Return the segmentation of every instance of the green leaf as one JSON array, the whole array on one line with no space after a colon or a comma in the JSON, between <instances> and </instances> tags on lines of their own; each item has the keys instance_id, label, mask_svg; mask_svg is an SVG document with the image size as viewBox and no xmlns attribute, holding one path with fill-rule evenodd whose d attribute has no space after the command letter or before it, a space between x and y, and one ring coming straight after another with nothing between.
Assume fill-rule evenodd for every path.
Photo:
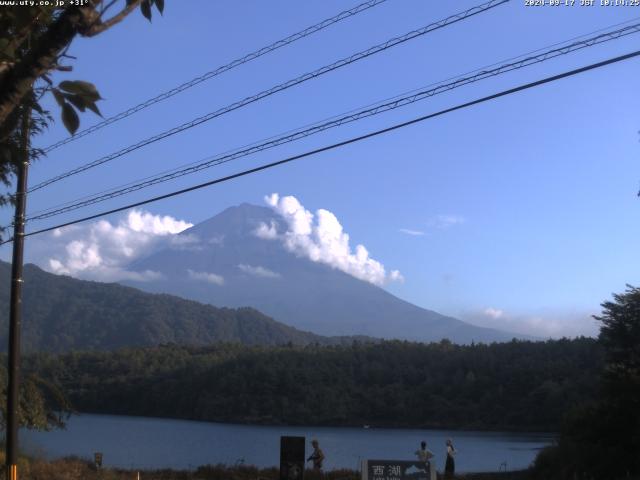
<instances>
[{"instance_id":1,"label":"green leaf","mask_svg":"<svg viewBox=\"0 0 640 480\"><path fill-rule=\"evenodd\" d=\"M140 6L142 14L146 18L150 21L151 21L152 14L151 9L151 4L149 0L143 0L143 1Z\"/></svg>"},{"instance_id":2,"label":"green leaf","mask_svg":"<svg viewBox=\"0 0 640 480\"><path fill-rule=\"evenodd\" d=\"M52 88L52 92L55 99L59 106L62 107L64 106L65 102L63 94L56 88Z\"/></svg>"},{"instance_id":3,"label":"green leaf","mask_svg":"<svg viewBox=\"0 0 640 480\"><path fill-rule=\"evenodd\" d=\"M92 111L96 114L102 117L102 115L95 103L91 102L92 103L86 103L86 108L87 108Z\"/></svg>"},{"instance_id":4,"label":"green leaf","mask_svg":"<svg viewBox=\"0 0 640 480\"><path fill-rule=\"evenodd\" d=\"M84 98L80 95L66 94L64 94L64 97L79 110L84 113L86 106L86 102Z\"/></svg>"},{"instance_id":5,"label":"green leaf","mask_svg":"<svg viewBox=\"0 0 640 480\"><path fill-rule=\"evenodd\" d=\"M155 0L155 3L156 7L161 14L161 15L163 14L164 6L164 0Z\"/></svg>"},{"instance_id":6,"label":"green leaf","mask_svg":"<svg viewBox=\"0 0 640 480\"><path fill-rule=\"evenodd\" d=\"M77 80L75 81L64 81L59 84L59 87L67 92L81 95L87 99L94 101L101 99L101 97L95 86L92 83L84 81Z\"/></svg>"},{"instance_id":7,"label":"green leaf","mask_svg":"<svg viewBox=\"0 0 640 480\"><path fill-rule=\"evenodd\" d=\"M62 107L62 117L63 123L69 132L73 135L77 130L79 126L79 119L77 113L69 103L65 103Z\"/></svg>"},{"instance_id":8,"label":"green leaf","mask_svg":"<svg viewBox=\"0 0 640 480\"><path fill-rule=\"evenodd\" d=\"M59 88L68 92L73 93L79 93L79 91L75 81L64 81L59 84Z\"/></svg>"}]
</instances>

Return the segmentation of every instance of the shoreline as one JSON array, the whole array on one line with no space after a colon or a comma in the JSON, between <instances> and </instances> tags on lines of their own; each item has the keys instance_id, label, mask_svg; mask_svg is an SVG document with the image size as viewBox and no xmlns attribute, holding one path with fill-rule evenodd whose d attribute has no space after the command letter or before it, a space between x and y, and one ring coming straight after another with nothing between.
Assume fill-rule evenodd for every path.
<instances>
[{"instance_id":1,"label":"shoreline","mask_svg":"<svg viewBox=\"0 0 640 480\"><path fill-rule=\"evenodd\" d=\"M537 434L467 432L319 427L287 427L220 424L148 417L135 417L99 414L73 415L65 429L48 432L24 432L22 440L23 452L37 458L54 460L73 456L92 459L95 452L104 452L105 465L114 468L152 470L159 469L192 470L198 465L222 463L231 466L242 463L268 469L279 465L279 448L281 436L304 436L307 440L318 438L327 456L326 468L359 470L361 459L378 459L415 460L414 451L423 439L427 441L436 455L436 466L443 468L443 452L438 449L450 437L454 438L457 448L468 454L461 456L459 471L480 473L497 471L505 460L512 470L526 469L534 460L540 449L553 443L553 437Z\"/></svg>"},{"instance_id":2,"label":"shoreline","mask_svg":"<svg viewBox=\"0 0 640 480\"><path fill-rule=\"evenodd\" d=\"M461 426L455 427L422 425L414 426L399 425L351 424L313 424L309 423L299 424L295 424L275 422L262 422L257 419L247 420L246 422L238 421L205 420L183 417L157 416L152 416L139 414L92 412L84 411L71 413L68 418L86 415L147 419L202 423L231 426L297 428L345 428L363 430L416 430L449 431L458 432L462 431L476 433L515 434L531 434L550 437L557 437L560 432L546 430L521 428L481 429L483 428L468 426L470 427Z\"/></svg>"}]
</instances>

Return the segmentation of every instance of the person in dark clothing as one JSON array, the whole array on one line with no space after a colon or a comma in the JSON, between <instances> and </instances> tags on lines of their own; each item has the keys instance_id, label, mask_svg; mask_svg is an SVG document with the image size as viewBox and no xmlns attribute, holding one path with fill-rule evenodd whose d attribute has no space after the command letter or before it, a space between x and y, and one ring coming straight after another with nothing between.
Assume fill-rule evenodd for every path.
<instances>
[{"instance_id":1,"label":"person in dark clothing","mask_svg":"<svg viewBox=\"0 0 640 480\"><path fill-rule=\"evenodd\" d=\"M455 471L455 464L454 457L457 452L454 447L451 439L447 439L446 443L447 449L446 459L445 466L444 474L446 479L453 478Z\"/></svg>"},{"instance_id":2,"label":"person in dark clothing","mask_svg":"<svg viewBox=\"0 0 640 480\"><path fill-rule=\"evenodd\" d=\"M314 439L311 443L314 449L312 455L306 461L313 461L313 469L317 471L322 471L322 464L325 458L324 452L320 449L318 441Z\"/></svg>"}]
</instances>

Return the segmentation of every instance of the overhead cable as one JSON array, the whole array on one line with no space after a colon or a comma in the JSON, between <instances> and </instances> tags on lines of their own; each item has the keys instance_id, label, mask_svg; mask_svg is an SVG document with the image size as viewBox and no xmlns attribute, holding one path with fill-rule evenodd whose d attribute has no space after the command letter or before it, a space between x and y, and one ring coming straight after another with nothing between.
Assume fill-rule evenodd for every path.
<instances>
[{"instance_id":1,"label":"overhead cable","mask_svg":"<svg viewBox=\"0 0 640 480\"><path fill-rule=\"evenodd\" d=\"M110 154L44 181L30 188L28 194L52 184L113 160L153 143L189 129L250 104L297 85L391 48L434 31L484 12L510 1L511 0L491 0L487 2L400 36L391 39L308 73L292 79L239 101L160 133Z\"/></svg>"},{"instance_id":2,"label":"overhead cable","mask_svg":"<svg viewBox=\"0 0 640 480\"><path fill-rule=\"evenodd\" d=\"M159 174L153 177L102 193L87 197L75 202L69 203L30 215L27 220L32 221L45 219L118 197L158 184L162 183L265 150L301 139L330 129L389 111L394 110L451 90L492 77L536 64L592 46L640 32L640 22L617 30L608 32L534 55L487 70L480 70L472 75L460 77L451 82L439 84L435 87L412 92L408 95L396 98L311 126L302 128L251 146L208 158L200 162L187 167Z\"/></svg>"},{"instance_id":3,"label":"overhead cable","mask_svg":"<svg viewBox=\"0 0 640 480\"><path fill-rule=\"evenodd\" d=\"M601 28L563 41L555 43L515 56L460 74L452 76L440 81L431 83L425 86L409 91L354 109L294 129L237 147L213 156L166 170L116 186L94 193L85 195L56 205L31 212L32 217L47 212L85 200L100 196L159 177L179 171L199 164L210 159L248 148L306 128L330 121L349 114L403 97L418 92L427 88L439 85L477 73L505 63L511 62L518 59L522 59L555 47L573 42L580 39L585 39L596 34L638 21L640 17L636 17L631 19Z\"/></svg>"},{"instance_id":4,"label":"overhead cable","mask_svg":"<svg viewBox=\"0 0 640 480\"><path fill-rule=\"evenodd\" d=\"M387 133L440 116L499 98L546 84L565 78L640 56L640 49L631 53L619 56L525 84L449 108L359 136L277 161L266 164L179 190L133 203L106 211L28 233L24 236L31 236L51 231L126 210L180 195L262 171L315 155ZM0 245L13 241L13 238L0 242Z\"/></svg>"},{"instance_id":5,"label":"overhead cable","mask_svg":"<svg viewBox=\"0 0 640 480\"><path fill-rule=\"evenodd\" d=\"M130 116L155 104L172 97L190 88L213 78L235 68L320 31L330 26L376 6L388 0L368 0L348 10L343 11L314 25L308 27L300 31L223 65L179 85L167 91L157 95L137 105L110 117L73 135L48 146L43 149L46 154L64 145L95 132L105 127Z\"/></svg>"}]
</instances>

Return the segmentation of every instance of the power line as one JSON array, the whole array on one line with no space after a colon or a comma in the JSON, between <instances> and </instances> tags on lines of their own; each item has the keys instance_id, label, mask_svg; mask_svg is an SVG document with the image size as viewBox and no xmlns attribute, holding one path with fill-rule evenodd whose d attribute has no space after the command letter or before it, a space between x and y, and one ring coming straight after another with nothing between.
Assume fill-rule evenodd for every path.
<instances>
[{"instance_id":1,"label":"power line","mask_svg":"<svg viewBox=\"0 0 640 480\"><path fill-rule=\"evenodd\" d=\"M511 0L491 0L487 2L400 36L391 39L311 72L307 73L217 110L156 135L96 160L39 183L30 189L29 194L51 184L85 171L115 159L145 146L199 125L220 116L302 83L358 61L434 31L496 7Z\"/></svg>"},{"instance_id":2,"label":"power line","mask_svg":"<svg viewBox=\"0 0 640 480\"><path fill-rule=\"evenodd\" d=\"M350 9L341 12L314 25L308 27L300 31L244 56L203 74L139 104L106 119L71 136L61 140L43 149L47 153L76 140L99 130L107 126L132 115L151 106L230 70L313 34L341 21L356 15L387 1L388 0L369 0Z\"/></svg>"},{"instance_id":3,"label":"power line","mask_svg":"<svg viewBox=\"0 0 640 480\"><path fill-rule=\"evenodd\" d=\"M368 104L315 122L306 124L296 129L291 129L285 132L255 141L218 154L223 155L253 146L292 132L338 118L341 116L354 113L362 109L372 107L419 91L426 88L438 85L476 73L486 70L501 64L523 58L563 44L585 38L610 29L635 22L639 20L639 16L585 33L562 41L549 44L531 51L480 67L427 85ZM76 203L87 199L91 199L100 195L111 193L117 190L167 174L189 167L194 166L212 157L208 157L198 161L185 164L141 178L91 194L84 195L78 198L57 204L51 207L41 209L31 213L34 216ZM0 229L9 228L5 226Z\"/></svg>"},{"instance_id":4,"label":"power line","mask_svg":"<svg viewBox=\"0 0 640 480\"><path fill-rule=\"evenodd\" d=\"M126 210L176 196L255 173L341 147L374 137L456 111L535 87L592 70L640 56L640 49L631 53L612 58L522 85L436 112L353 138L316 149L257 167L169 193L161 195L89 216L28 233L23 236L32 236ZM0 245L13 241L12 238L0 243Z\"/></svg>"},{"instance_id":5,"label":"power line","mask_svg":"<svg viewBox=\"0 0 640 480\"><path fill-rule=\"evenodd\" d=\"M325 122L316 124L309 128L302 128L261 143L257 143L245 148L209 158L188 167L161 173L138 183L133 182L122 187L84 198L75 202L69 202L63 206L50 208L42 213L32 214L27 220L32 221L45 219L118 197L158 184L162 183L246 156L307 137L348 123L396 109L469 84L536 64L586 48L623 37L640 31L640 23L638 23L576 42L531 56L487 70L481 70L473 75L458 78L452 82L439 84L437 87L420 91L414 91L403 97L398 97L370 108L365 108Z\"/></svg>"},{"instance_id":6,"label":"power line","mask_svg":"<svg viewBox=\"0 0 640 480\"><path fill-rule=\"evenodd\" d=\"M614 24L559 42L552 44L478 68L448 78L437 82L433 82L423 87L415 89L354 109L294 129L235 148L218 154L218 156L226 155L244 149L255 146L287 134L293 133L302 129L337 119L342 116L355 113L363 109L368 108L412 94L433 86L439 85L490 69L496 66L542 52L546 50L597 34L610 29L638 21L640 17L635 17L628 20ZM212 156L151 175L94 193L90 194L49 207L41 209L31 213L32 219L41 213L47 213L60 208L72 205L85 200L112 193L130 186L169 174L176 173L183 169L201 164L201 162L216 158ZM609 32L606 34L612 34L617 32Z\"/></svg>"}]
</instances>

